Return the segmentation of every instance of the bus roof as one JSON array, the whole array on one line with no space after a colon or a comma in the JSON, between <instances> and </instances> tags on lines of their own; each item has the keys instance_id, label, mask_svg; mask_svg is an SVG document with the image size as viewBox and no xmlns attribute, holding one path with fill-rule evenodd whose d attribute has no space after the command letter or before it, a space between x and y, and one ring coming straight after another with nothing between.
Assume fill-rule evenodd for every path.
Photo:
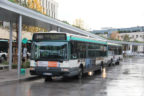
<instances>
[{"instance_id":1,"label":"bus roof","mask_svg":"<svg viewBox=\"0 0 144 96\"><path fill-rule=\"evenodd\" d=\"M80 41L93 43L104 44L106 45L107 43L108 42L97 39L89 37L76 35L70 34L69 37L70 35L70 40Z\"/></svg>"},{"instance_id":2,"label":"bus roof","mask_svg":"<svg viewBox=\"0 0 144 96\"><path fill-rule=\"evenodd\" d=\"M108 42L107 45L116 46L123 46L120 44L112 43Z\"/></svg>"},{"instance_id":3,"label":"bus roof","mask_svg":"<svg viewBox=\"0 0 144 96\"><path fill-rule=\"evenodd\" d=\"M55 32L38 32L33 34L46 33L51 34L52 33L63 34L61 33L66 34L68 42L69 41L73 40L76 41L80 41L93 43L104 44L105 44L106 46L107 42L103 40L103 41L98 39L86 36L82 36L68 33L63 32L59 32L53 31Z\"/></svg>"}]
</instances>

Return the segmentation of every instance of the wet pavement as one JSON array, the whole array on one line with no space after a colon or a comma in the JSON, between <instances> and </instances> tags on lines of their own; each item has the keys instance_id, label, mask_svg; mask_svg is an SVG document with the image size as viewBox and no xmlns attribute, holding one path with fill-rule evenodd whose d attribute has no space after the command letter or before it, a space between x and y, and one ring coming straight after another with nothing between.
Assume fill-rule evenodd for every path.
<instances>
[{"instance_id":1,"label":"wet pavement","mask_svg":"<svg viewBox=\"0 0 144 96\"><path fill-rule=\"evenodd\" d=\"M12 82L16 82L20 79L21 80L25 80L39 77L37 76L33 76L29 74L29 70L31 69L27 68L25 71L25 73L21 74L21 75L18 79L17 69L13 69L9 71L7 70L0 70L0 85L4 83Z\"/></svg>"},{"instance_id":2,"label":"wet pavement","mask_svg":"<svg viewBox=\"0 0 144 96\"><path fill-rule=\"evenodd\" d=\"M144 96L144 59L139 57L134 57L136 58L126 58L122 61L120 65L113 66L109 67L108 68L103 70L103 73L97 73L92 76L85 76L82 80L72 79L73 78L66 80L56 79L52 81L46 82L45 83L44 79L29 80L22 82L7 84L0 85L0 96Z\"/></svg>"}]
</instances>

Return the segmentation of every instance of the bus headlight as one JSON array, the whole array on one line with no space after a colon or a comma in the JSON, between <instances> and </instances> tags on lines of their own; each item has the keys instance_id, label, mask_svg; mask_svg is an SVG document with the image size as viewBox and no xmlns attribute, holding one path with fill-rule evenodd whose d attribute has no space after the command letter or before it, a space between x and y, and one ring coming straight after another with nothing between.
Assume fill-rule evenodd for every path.
<instances>
[{"instance_id":1,"label":"bus headlight","mask_svg":"<svg viewBox=\"0 0 144 96\"><path fill-rule=\"evenodd\" d=\"M61 71L69 72L68 71L70 70L67 68L62 68Z\"/></svg>"},{"instance_id":2,"label":"bus headlight","mask_svg":"<svg viewBox=\"0 0 144 96\"><path fill-rule=\"evenodd\" d=\"M88 72L88 75L91 76L93 75L93 72L89 71L91 72Z\"/></svg>"}]
</instances>

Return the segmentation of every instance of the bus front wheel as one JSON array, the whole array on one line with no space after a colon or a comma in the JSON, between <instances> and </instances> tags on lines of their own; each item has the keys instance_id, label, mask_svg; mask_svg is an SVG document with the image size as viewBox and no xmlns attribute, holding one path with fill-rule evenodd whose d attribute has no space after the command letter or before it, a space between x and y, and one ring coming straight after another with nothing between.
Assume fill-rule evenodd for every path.
<instances>
[{"instance_id":1,"label":"bus front wheel","mask_svg":"<svg viewBox=\"0 0 144 96\"><path fill-rule=\"evenodd\" d=\"M45 82L50 81L52 81L52 77L51 76L47 76L46 78L45 76Z\"/></svg>"}]
</instances>

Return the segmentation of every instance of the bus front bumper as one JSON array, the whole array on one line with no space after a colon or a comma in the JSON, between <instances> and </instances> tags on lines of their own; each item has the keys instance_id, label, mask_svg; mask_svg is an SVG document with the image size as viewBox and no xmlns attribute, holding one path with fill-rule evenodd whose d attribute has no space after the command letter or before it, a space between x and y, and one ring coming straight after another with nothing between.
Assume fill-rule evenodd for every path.
<instances>
[{"instance_id":1,"label":"bus front bumper","mask_svg":"<svg viewBox=\"0 0 144 96\"><path fill-rule=\"evenodd\" d=\"M48 76L62 76L69 77L74 76L79 74L79 68L66 68L52 67L36 67L34 68L33 68L30 70L30 74L33 75Z\"/></svg>"}]
</instances>

